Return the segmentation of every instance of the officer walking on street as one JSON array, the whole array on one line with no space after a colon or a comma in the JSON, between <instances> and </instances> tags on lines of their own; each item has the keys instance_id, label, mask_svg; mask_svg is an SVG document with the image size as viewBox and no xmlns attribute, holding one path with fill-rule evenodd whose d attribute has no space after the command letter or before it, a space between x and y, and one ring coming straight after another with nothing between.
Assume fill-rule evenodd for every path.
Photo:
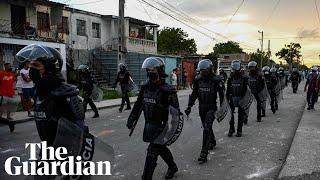
<instances>
[{"instance_id":1,"label":"officer walking on street","mask_svg":"<svg viewBox=\"0 0 320 180\"><path fill-rule=\"evenodd\" d=\"M117 84L117 83L121 83L120 84L122 95L122 100L121 105L119 109L119 112L122 112L124 107L125 103L127 104L127 108L124 110L130 110L131 108L129 96L129 81L131 77L131 74L128 72L126 64L120 63L119 66L120 71L118 72L117 76L116 81L113 87L115 88Z\"/></svg>"},{"instance_id":2,"label":"officer walking on street","mask_svg":"<svg viewBox=\"0 0 320 180\"><path fill-rule=\"evenodd\" d=\"M205 59L200 61L197 68L200 72L200 76L197 77L194 81L193 89L192 93L189 98L188 108L184 111L188 117L191 111L191 107L195 104L196 99L199 99L199 112L202 124L203 130L203 138L202 149L198 160L201 164L207 161L208 151L213 149L216 145L216 142L212 127L213 126L214 118L213 114L217 111L217 93L221 104L224 100L224 83L220 77L214 74L213 69L213 64L210 59Z\"/></svg>"},{"instance_id":3,"label":"officer walking on street","mask_svg":"<svg viewBox=\"0 0 320 180\"><path fill-rule=\"evenodd\" d=\"M162 79L164 72L164 66L163 62L156 57L150 57L145 60L141 68L147 70L148 81L141 88L137 100L134 105L131 113L128 119L127 123L127 127L133 131L138 120L143 110L144 113L145 123L143 137L143 141L150 143L147 150L147 153L142 180L151 180L155 169L157 164L157 160L159 155L165 162L168 166L168 170L165 178L170 179L174 177L174 174L179 170L168 147L164 144L159 144L154 141L160 135L167 123L169 115L169 106L174 107L180 114L178 98L176 90L171 86L165 83Z\"/></svg>"},{"instance_id":4,"label":"officer walking on street","mask_svg":"<svg viewBox=\"0 0 320 180\"><path fill-rule=\"evenodd\" d=\"M307 81L305 87L305 92L307 92L307 97L308 107L307 109L309 110L314 109L314 106L316 102L318 94L319 88L318 90L317 81L318 75L317 73L318 69L317 67L313 67L311 70L312 73L307 77Z\"/></svg>"},{"instance_id":5,"label":"officer walking on street","mask_svg":"<svg viewBox=\"0 0 320 180\"><path fill-rule=\"evenodd\" d=\"M230 123L229 121L230 126L228 134L229 137L232 137L235 132L234 121L234 112L236 107L238 107L238 121L237 132L236 136L241 138L242 134L242 129L243 123L248 123L243 121L246 121L247 116L245 110L240 105L240 101L245 95L247 91L248 83L248 77L245 76L241 71L241 62L237 60L233 60L231 64L232 71L233 71L227 81L227 86L226 97L230 105L231 111L231 118Z\"/></svg>"},{"instance_id":6,"label":"officer walking on street","mask_svg":"<svg viewBox=\"0 0 320 180\"><path fill-rule=\"evenodd\" d=\"M80 88L84 89L83 90L83 96L84 100L83 103L85 113L87 109L87 104L89 104L91 108L94 112L95 113L93 117L94 118L98 118L99 116L98 110L93 101L91 97L93 89L94 89L94 81L90 73L89 68L87 65L80 65L78 68L79 73L80 77L80 84L79 82Z\"/></svg>"},{"instance_id":7,"label":"officer walking on street","mask_svg":"<svg viewBox=\"0 0 320 180\"><path fill-rule=\"evenodd\" d=\"M301 77L297 68L293 68L292 72L290 76L290 80L292 85L293 93L297 93L298 87L301 80Z\"/></svg>"},{"instance_id":8,"label":"officer walking on street","mask_svg":"<svg viewBox=\"0 0 320 180\"><path fill-rule=\"evenodd\" d=\"M271 109L274 115L276 111L278 106L276 91L276 87L278 83L278 79L276 75L276 68L271 68L271 70L269 66L264 66L262 70L262 72L263 72L266 84L270 97L271 101L270 103Z\"/></svg>"},{"instance_id":9,"label":"officer walking on street","mask_svg":"<svg viewBox=\"0 0 320 180\"><path fill-rule=\"evenodd\" d=\"M265 82L263 77L260 73L257 67L257 63L255 61L251 61L248 65L249 71L249 76L248 83L251 91L255 98L257 102L257 122L261 122L261 117L264 117L265 115L265 111L262 107L262 100L260 96L259 98L259 94L265 87Z\"/></svg>"}]
</instances>

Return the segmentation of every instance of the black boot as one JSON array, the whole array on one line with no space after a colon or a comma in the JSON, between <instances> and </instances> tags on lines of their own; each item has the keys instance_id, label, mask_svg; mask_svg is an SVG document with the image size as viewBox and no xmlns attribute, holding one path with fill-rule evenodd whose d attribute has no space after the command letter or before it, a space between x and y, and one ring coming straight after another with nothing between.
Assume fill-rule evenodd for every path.
<instances>
[{"instance_id":1,"label":"black boot","mask_svg":"<svg viewBox=\"0 0 320 180\"><path fill-rule=\"evenodd\" d=\"M240 132L238 131L236 135L236 137L241 137L242 136L242 132Z\"/></svg>"},{"instance_id":2,"label":"black boot","mask_svg":"<svg viewBox=\"0 0 320 180\"><path fill-rule=\"evenodd\" d=\"M97 111L92 118L98 118L99 117L99 113Z\"/></svg>"},{"instance_id":3,"label":"black boot","mask_svg":"<svg viewBox=\"0 0 320 180\"><path fill-rule=\"evenodd\" d=\"M131 106L129 104L125 110L131 110Z\"/></svg>"},{"instance_id":4,"label":"black boot","mask_svg":"<svg viewBox=\"0 0 320 180\"><path fill-rule=\"evenodd\" d=\"M205 152L201 152L200 157L198 159L199 164L203 164L203 163L207 162L207 153Z\"/></svg>"},{"instance_id":5,"label":"black boot","mask_svg":"<svg viewBox=\"0 0 320 180\"><path fill-rule=\"evenodd\" d=\"M120 114L123 110L123 106L122 105L119 109Z\"/></svg>"},{"instance_id":6,"label":"black boot","mask_svg":"<svg viewBox=\"0 0 320 180\"><path fill-rule=\"evenodd\" d=\"M261 117L259 115L257 118L257 122L261 122Z\"/></svg>"},{"instance_id":7,"label":"black boot","mask_svg":"<svg viewBox=\"0 0 320 180\"><path fill-rule=\"evenodd\" d=\"M9 121L9 128L11 133L14 132L15 126L15 122Z\"/></svg>"},{"instance_id":8,"label":"black boot","mask_svg":"<svg viewBox=\"0 0 320 180\"><path fill-rule=\"evenodd\" d=\"M266 112L263 108L261 115L261 117L266 117Z\"/></svg>"},{"instance_id":9,"label":"black boot","mask_svg":"<svg viewBox=\"0 0 320 180\"><path fill-rule=\"evenodd\" d=\"M235 132L234 128L230 128L228 133L228 137L232 137L233 136L233 132L234 134Z\"/></svg>"},{"instance_id":10,"label":"black boot","mask_svg":"<svg viewBox=\"0 0 320 180\"><path fill-rule=\"evenodd\" d=\"M172 179L173 178L175 173L178 172L178 168L176 165L170 168L168 168L168 170L166 174L165 179Z\"/></svg>"},{"instance_id":11,"label":"black boot","mask_svg":"<svg viewBox=\"0 0 320 180\"><path fill-rule=\"evenodd\" d=\"M213 138L212 142L210 142L208 146L208 150L213 150L216 145L216 140L214 139Z\"/></svg>"}]
</instances>

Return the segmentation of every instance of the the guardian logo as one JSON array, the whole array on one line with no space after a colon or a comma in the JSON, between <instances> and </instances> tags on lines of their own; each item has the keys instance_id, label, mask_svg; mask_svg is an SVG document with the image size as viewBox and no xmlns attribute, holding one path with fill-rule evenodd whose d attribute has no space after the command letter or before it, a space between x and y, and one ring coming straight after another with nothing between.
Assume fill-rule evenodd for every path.
<instances>
[{"instance_id":1,"label":"the guardian logo","mask_svg":"<svg viewBox=\"0 0 320 180\"><path fill-rule=\"evenodd\" d=\"M63 175L67 176L96 175L111 175L111 166L109 161L97 161L99 162L86 161L80 156L67 156L68 153L66 147L57 147L59 148L47 147L47 142L43 142L39 143L26 143L25 148L30 148L30 156L29 160L25 162L21 162L20 157L15 156L8 158L5 162L5 170L8 175L46 175ZM37 160L36 153L37 148L39 148L41 152L41 157ZM13 163L19 165L12 165Z\"/></svg>"}]
</instances>

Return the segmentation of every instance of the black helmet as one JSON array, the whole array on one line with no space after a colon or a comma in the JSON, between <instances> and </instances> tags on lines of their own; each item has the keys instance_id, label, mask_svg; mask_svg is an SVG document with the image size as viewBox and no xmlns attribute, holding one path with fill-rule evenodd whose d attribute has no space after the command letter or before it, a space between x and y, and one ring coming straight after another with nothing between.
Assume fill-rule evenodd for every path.
<instances>
[{"instance_id":1,"label":"black helmet","mask_svg":"<svg viewBox=\"0 0 320 180\"><path fill-rule=\"evenodd\" d=\"M53 48L41 45L32 44L25 47L19 51L16 55L16 57L20 63L23 63L27 61L37 60L42 62L44 64L46 72L56 73L60 73L63 65L63 60L61 55L60 52Z\"/></svg>"},{"instance_id":2,"label":"black helmet","mask_svg":"<svg viewBox=\"0 0 320 180\"><path fill-rule=\"evenodd\" d=\"M278 71L281 72L279 71L284 71L284 68L283 67L279 67Z\"/></svg>"},{"instance_id":3,"label":"black helmet","mask_svg":"<svg viewBox=\"0 0 320 180\"><path fill-rule=\"evenodd\" d=\"M197 70L201 71L202 70L206 70L210 73L214 72L213 71L213 64L211 60L207 59L204 59L202 60L198 63Z\"/></svg>"},{"instance_id":4,"label":"black helmet","mask_svg":"<svg viewBox=\"0 0 320 180\"><path fill-rule=\"evenodd\" d=\"M123 63L120 63L119 66L120 71L125 71L127 69L127 65Z\"/></svg>"},{"instance_id":5,"label":"black helmet","mask_svg":"<svg viewBox=\"0 0 320 180\"><path fill-rule=\"evenodd\" d=\"M150 69L155 68L159 70L160 71L162 70L160 69L164 67L164 62L160 60L159 61L159 57L148 57L150 58L146 58L143 63L141 68L144 69Z\"/></svg>"},{"instance_id":6,"label":"black helmet","mask_svg":"<svg viewBox=\"0 0 320 180\"><path fill-rule=\"evenodd\" d=\"M314 72L318 72L318 68L319 67L315 66L311 68L311 71Z\"/></svg>"},{"instance_id":7,"label":"black helmet","mask_svg":"<svg viewBox=\"0 0 320 180\"><path fill-rule=\"evenodd\" d=\"M293 68L292 72L293 71L294 72L298 72L298 69L297 68Z\"/></svg>"},{"instance_id":8,"label":"black helmet","mask_svg":"<svg viewBox=\"0 0 320 180\"><path fill-rule=\"evenodd\" d=\"M84 72L89 72L89 66L84 64L80 65L79 64L78 70Z\"/></svg>"},{"instance_id":9,"label":"black helmet","mask_svg":"<svg viewBox=\"0 0 320 180\"><path fill-rule=\"evenodd\" d=\"M270 70L270 67L269 66L265 66L262 68L262 72L265 74L269 74Z\"/></svg>"},{"instance_id":10,"label":"black helmet","mask_svg":"<svg viewBox=\"0 0 320 180\"><path fill-rule=\"evenodd\" d=\"M241 62L238 60L233 60L231 64L231 66L232 70L236 71L240 71L241 69Z\"/></svg>"},{"instance_id":11,"label":"black helmet","mask_svg":"<svg viewBox=\"0 0 320 180\"><path fill-rule=\"evenodd\" d=\"M250 61L248 64L248 68L251 69L256 69L257 67L257 63L254 61Z\"/></svg>"},{"instance_id":12,"label":"black helmet","mask_svg":"<svg viewBox=\"0 0 320 180\"><path fill-rule=\"evenodd\" d=\"M273 67L270 69L271 74L272 73L276 73L277 72L277 68Z\"/></svg>"}]
</instances>

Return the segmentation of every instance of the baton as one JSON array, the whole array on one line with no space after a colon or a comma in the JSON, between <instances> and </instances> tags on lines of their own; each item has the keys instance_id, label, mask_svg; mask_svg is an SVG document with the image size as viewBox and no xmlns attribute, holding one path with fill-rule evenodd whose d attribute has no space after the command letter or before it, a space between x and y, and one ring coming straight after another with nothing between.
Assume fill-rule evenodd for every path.
<instances>
[{"instance_id":1,"label":"baton","mask_svg":"<svg viewBox=\"0 0 320 180\"><path fill-rule=\"evenodd\" d=\"M134 121L133 127L131 129L129 135L131 137L137 124L138 120Z\"/></svg>"}]
</instances>

